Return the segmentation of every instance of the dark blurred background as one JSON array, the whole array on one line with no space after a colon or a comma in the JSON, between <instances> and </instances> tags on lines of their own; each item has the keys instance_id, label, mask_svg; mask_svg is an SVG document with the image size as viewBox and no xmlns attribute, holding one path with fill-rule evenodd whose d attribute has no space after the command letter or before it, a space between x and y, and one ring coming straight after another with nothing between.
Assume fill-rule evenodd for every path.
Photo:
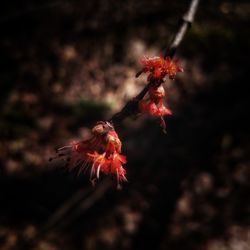
<instances>
[{"instance_id":1,"label":"dark blurred background","mask_svg":"<svg viewBox=\"0 0 250 250\"><path fill-rule=\"evenodd\" d=\"M166 81L167 99L168 105L175 114L167 119L167 135L163 134L156 120L143 117L128 119L117 129L123 142L123 151L128 161L126 166L129 182L124 185L121 191L116 190L114 181L103 178L94 189L90 184L88 176L49 167L47 163L50 156L54 154L54 149L88 136L89 130L97 120L106 120L145 85L146 77L135 80L135 74L139 68L139 59L145 55L151 56L158 55L168 45L177 29L179 19L186 11L189 1L144 0L58 1L13 0L1 2L0 17L0 165L0 250L20 249L47 250L101 249L242 250L250 250L250 168L249 75L249 23L250 5L248 1L202 1L197 13L195 23L182 43L177 56L185 70L175 81Z\"/></svg>"}]
</instances>

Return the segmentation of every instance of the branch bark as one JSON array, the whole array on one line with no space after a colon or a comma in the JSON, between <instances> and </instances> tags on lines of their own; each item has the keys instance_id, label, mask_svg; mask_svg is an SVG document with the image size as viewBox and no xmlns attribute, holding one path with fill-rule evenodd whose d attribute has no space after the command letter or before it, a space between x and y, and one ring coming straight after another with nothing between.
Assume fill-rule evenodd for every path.
<instances>
[{"instance_id":1,"label":"branch bark","mask_svg":"<svg viewBox=\"0 0 250 250\"><path fill-rule=\"evenodd\" d=\"M194 17L198 7L199 1L200 0L192 0L187 11L183 16L181 19L180 26L169 47L164 54L164 58L168 57L173 58L188 29L190 28L194 20ZM110 122L115 126L116 126L123 121L127 117L135 115L139 113L138 106L139 101L143 99L143 98L147 93L150 87L152 86L153 82L149 81L136 97L135 97L131 100L129 100L121 110L113 115L109 121Z\"/></svg>"}]
</instances>

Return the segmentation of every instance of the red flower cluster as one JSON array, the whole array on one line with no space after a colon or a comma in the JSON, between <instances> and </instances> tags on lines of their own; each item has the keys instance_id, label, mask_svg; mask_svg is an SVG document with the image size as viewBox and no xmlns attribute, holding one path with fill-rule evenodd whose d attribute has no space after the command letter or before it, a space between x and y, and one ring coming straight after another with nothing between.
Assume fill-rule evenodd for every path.
<instances>
[{"instance_id":1,"label":"red flower cluster","mask_svg":"<svg viewBox=\"0 0 250 250\"><path fill-rule=\"evenodd\" d=\"M162 85L158 86L151 86L148 92L148 96L147 98L140 101L139 104L139 108L142 113L146 113L151 115L153 116L160 117L161 119L161 125L165 131L166 126L163 117L167 115L171 115L172 113L172 111L166 107L164 105L164 101L163 99L165 95L165 91Z\"/></svg>"},{"instance_id":2,"label":"red flower cluster","mask_svg":"<svg viewBox=\"0 0 250 250\"><path fill-rule=\"evenodd\" d=\"M164 58L163 56L157 56L151 58L145 57L141 59L141 63L143 66L142 70L136 75L138 77L141 73L145 73L149 72L148 79L150 82L151 86L148 91L148 96L142 100L139 101L139 109L142 113L146 113L155 116L160 117L161 121L161 125L163 128L164 133L165 131L166 125L163 117L167 115L171 115L172 114L171 110L164 106L164 101L165 91L162 85L166 76L173 80L178 72L183 72L183 68L178 65L178 61L169 57Z\"/></svg>"},{"instance_id":3,"label":"red flower cluster","mask_svg":"<svg viewBox=\"0 0 250 250\"><path fill-rule=\"evenodd\" d=\"M94 184L96 179L99 179L100 173L103 173L107 175L112 175L116 176L117 182L118 187L120 187L120 182L127 181L126 176L125 178L126 172L122 165L126 163L126 157L120 154L122 145L120 140L112 125L107 122L98 122L96 126L92 130L92 137L88 140L74 142L69 146L64 147L58 150L59 156L66 157L66 161L68 161L68 166L70 170L79 166L79 174L91 164L90 177L90 181Z\"/></svg>"},{"instance_id":4,"label":"red flower cluster","mask_svg":"<svg viewBox=\"0 0 250 250\"><path fill-rule=\"evenodd\" d=\"M161 55L160 57L156 56L151 58L146 57L140 60L143 67L142 71L136 76L138 76L143 72L149 72L148 80L153 80L158 82L162 82L165 76L167 76L171 79L175 79L174 78L178 72L183 72L183 68L178 65L178 61L169 57L168 56L165 60Z\"/></svg>"},{"instance_id":5,"label":"red flower cluster","mask_svg":"<svg viewBox=\"0 0 250 250\"><path fill-rule=\"evenodd\" d=\"M118 188L121 182L126 181L126 172L122 165L126 163L126 157L121 154L121 150L122 144L113 126L108 122L98 122L92 130L92 136L90 139L72 143L71 145L59 149L56 157L50 160L58 159L63 160L66 164L67 168L71 169L78 168L80 173L91 165L90 176L91 183L95 183L96 179L99 179L101 173L108 175L112 175L116 176ZM143 67L141 71L136 75L138 76L144 72L149 72L149 76L148 76L150 88L149 88L147 97L139 101L139 110L144 113L161 118L161 126L165 132L166 125L164 120L164 116L173 114L171 110L167 108L164 104L165 91L162 85L166 76L173 80L178 72L183 72L183 69L178 65L177 60L172 59L169 57L166 58L162 57L145 58L141 60Z\"/></svg>"}]
</instances>

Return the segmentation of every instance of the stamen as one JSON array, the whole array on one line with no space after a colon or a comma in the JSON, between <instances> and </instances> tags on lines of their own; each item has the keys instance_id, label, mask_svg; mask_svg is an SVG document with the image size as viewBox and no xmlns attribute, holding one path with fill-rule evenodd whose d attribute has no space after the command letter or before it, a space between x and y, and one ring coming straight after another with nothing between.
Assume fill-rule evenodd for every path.
<instances>
[{"instance_id":1,"label":"stamen","mask_svg":"<svg viewBox=\"0 0 250 250\"><path fill-rule=\"evenodd\" d=\"M97 168L97 176L96 174L98 180L99 178L99 177L101 165L99 164Z\"/></svg>"}]
</instances>

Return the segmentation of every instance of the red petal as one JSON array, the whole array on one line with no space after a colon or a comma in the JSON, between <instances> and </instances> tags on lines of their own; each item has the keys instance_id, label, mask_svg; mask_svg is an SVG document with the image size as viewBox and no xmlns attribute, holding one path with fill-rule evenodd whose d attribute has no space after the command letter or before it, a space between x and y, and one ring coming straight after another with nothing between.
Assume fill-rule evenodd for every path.
<instances>
[{"instance_id":1,"label":"red petal","mask_svg":"<svg viewBox=\"0 0 250 250\"><path fill-rule=\"evenodd\" d=\"M155 103L153 102L149 102L147 109L149 114L153 115L157 115L156 114L158 110L158 109Z\"/></svg>"}]
</instances>

